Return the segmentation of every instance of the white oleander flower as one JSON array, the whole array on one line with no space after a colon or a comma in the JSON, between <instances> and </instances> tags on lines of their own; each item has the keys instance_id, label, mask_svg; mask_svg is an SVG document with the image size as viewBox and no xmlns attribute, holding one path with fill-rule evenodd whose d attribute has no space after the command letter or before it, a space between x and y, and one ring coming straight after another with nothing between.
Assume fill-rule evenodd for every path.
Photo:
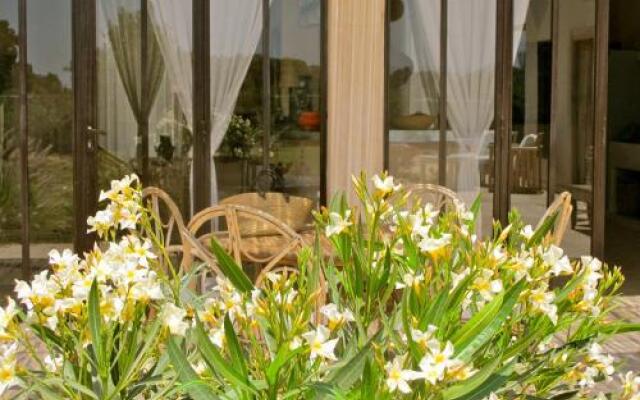
<instances>
[{"instance_id":1,"label":"white oleander flower","mask_svg":"<svg viewBox=\"0 0 640 400\"><path fill-rule=\"evenodd\" d=\"M508 269L514 271L515 275L515 279L518 280L525 278L529 281L531 280L530 271L533 267L535 262L534 258L528 254L523 252L523 253L518 255L514 257L513 262L508 265Z\"/></svg>"},{"instance_id":2,"label":"white oleander flower","mask_svg":"<svg viewBox=\"0 0 640 400\"><path fill-rule=\"evenodd\" d=\"M320 312L328 319L328 326L330 330L334 330L339 327L346 323L356 321L351 311L345 308L341 313L338 308L336 304L330 303L325 305L320 308Z\"/></svg>"},{"instance_id":3,"label":"white oleander flower","mask_svg":"<svg viewBox=\"0 0 640 400\"><path fill-rule=\"evenodd\" d=\"M35 275L30 285L23 281L16 280L15 288L14 289L18 299L30 309L36 307L41 310L45 311L51 308L55 302L55 297L60 288L54 281L49 279L49 270L45 270L40 273Z\"/></svg>"},{"instance_id":4,"label":"white oleander flower","mask_svg":"<svg viewBox=\"0 0 640 400\"><path fill-rule=\"evenodd\" d=\"M12 298L8 297L7 300L7 304L4 308L0 307L0 341L10 339L13 337L8 331L9 328L13 321L14 317L18 314L18 310L15 302Z\"/></svg>"},{"instance_id":5,"label":"white oleander flower","mask_svg":"<svg viewBox=\"0 0 640 400\"><path fill-rule=\"evenodd\" d=\"M19 381L16 375L16 365L17 343L11 343L13 344L0 346L0 396L8 389L14 386L18 385Z\"/></svg>"},{"instance_id":6,"label":"white oleander flower","mask_svg":"<svg viewBox=\"0 0 640 400\"><path fill-rule=\"evenodd\" d=\"M337 343L338 339L329 340L330 333L329 329L321 325L316 328L316 331L310 331L302 335L310 347L310 360L314 360L319 357L326 359L335 361L337 359L334 354L334 350Z\"/></svg>"},{"instance_id":7,"label":"white oleander flower","mask_svg":"<svg viewBox=\"0 0 640 400\"><path fill-rule=\"evenodd\" d=\"M300 336L295 336L291 341L289 344L289 349L293 351L301 347L302 345L302 340Z\"/></svg>"},{"instance_id":8,"label":"white oleander flower","mask_svg":"<svg viewBox=\"0 0 640 400\"><path fill-rule=\"evenodd\" d=\"M49 264L56 269L60 269L77 268L80 260L78 256L69 249L64 249L61 254L57 249L53 249L48 253L49 257Z\"/></svg>"},{"instance_id":9,"label":"white oleander flower","mask_svg":"<svg viewBox=\"0 0 640 400\"><path fill-rule=\"evenodd\" d=\"M186 317L186 311L183 309L171 303L164 304L161 314L161 316L164 326L169 328L170 333L174 335L181 336L185 336L186 332L189 327L189 325L185 319Z\"/></svg>"},{"instance_id":10,"label":"white oleander flower","mask_svg":"<svg viewBox=\"0 0 640 400\"><path fill-rule=\"evenodd\" d=\"M636 375L633 371L628 371L625 375L619 374L619 379L621 383L622 389L621 398L624 400L640 400L640 376Z\"/></svg>"},{"instance_id":11,"label":"white oleander flower","mask_svg":"<svg viewBox=\"0 0 640 400\"><path fill-rule=\"evenodd\" d=\"M102 238L116 225L115 216L111 209L107 208L108 209L100 210L98 211L95 216L89 216L87 220L87 224L89 228L86 233L96 232L97 235Z\"/></svg>"},{"instance_id":12,"label":"white oleander flower","mask_svg":"<svg viewBox=\"0 0 640 400\"><path fill-rule=\"evenodd\" d=\"M383 195L387 195L395 191L401 190L402 185L400 184L395 185L393 176L386 176L383 180L379 175L375 175L372 179L374 186L377 191Z\"/></svg>"},{"instance_id":13,"label":"white oleander flower","mask_svg":"<svg viewBox=\"0 0 640 400\"><path fill-rule=\"evenodd\" d=\"M492 270L484 268L480 273L473 281L471 286L481 297L483 301L491 301L495 295L503 291L503 284L501 279L493 279L494 272Z\"/></svg>"},{"instance_id":14,"label":"white oleander flower","mask_svg":"<svg viewBox=\"0 0 640 400\"><path fill-rule=\"evenodd\" d=\"M615 370L614 365L614 357L608 354L603 354L603 350L601 346L597 343L593 343L589 348L587 359L589 364L593 366L605 376L608 377L614 374Z\"/></svg>"},{"instance_id":15,"label":"white oleander flower","mask_svg":"<svg viewBox=\"0 0 640 400\"><path fill-rule=\"evenodd\" d=\"M572 274L574 272L569 259L564 253L563 249L552 244L542 255L544 262L548 265L553 276L556 276Z\"/></svg>"},{"instance_id":16,"label":"white oleander flower","mask_svg":"<svg viewBox=\"0 0 640 400\"><path fill-rule=\"evenodd\" d=\"M449 245L451 241L451 234L444 234L439 238L425 237L417 244L422 252L431 254L435 255L441 251L445 247Z\"/></svg>"},{"instance_id":17,"label":"white oleander flower","mask_svg":"<svg viewBox=\"0 0 640 400\"><path fill-rule=\"evenodd\" d=\"M133 183L138 184L139 180L138 176L135 174L126 175L126 176L119 180L112 180L110 184L110 189L106 191L101 191L99 197L99 201L109 200L114 201L118 200L119 195L123 194L123 193L132 188Z\"/></svg>"},{"instance_id":18,"label":"white oleander flower","mask_svg":"<svg viewBox=\"0 0 640 400\"><path fill-rule=\"evenodd\" d=\"M51 355L47 355L43 361L46 369L50 372L55 372L59 370L63 365L64 359L61 355L59 355L52 357Z\"/></svg>"},{"instance_id":19,"label":"white oleander flower","mask_svg":"<svg viewBox=\"0 0 640 400\"><path fill-rule=\"evenodd\" d=\"M530 291L529 296L529 302L533 309L534 310L542 313L548 316L555 326L558 320L557 311L557 306L553 303L555 299L555 296L553 292L549 291L547 285L545 284L539 288Z\"/></svg>"},{"instance_id":20,"label":"white oleander flower","mask_svg":"<svg viewBox=\"0 0 640 400\"><path fill-rule=\"evenodd\" d=\"M385 367L386 373L387 374L386 383L387 387L391 393L395 392L397 390L406 395L412 391L408 382L422 378L422 374L416 371L403 369L403 360L406 358L402 356L396 356L392 362L388 362Z\"/></svg>"},{"instance_id":21,"label":"white oleander flower","mask_svg":"<svg viewBox=\"0 0 640 400\"><path fill-rule=\"evenodd\" d=\"M402 281L395 283L395 289L411 288L415 290L415 291L419 291L421 287L425 280L424 274L415 274L415 271L410 273L405 273L402 278Z\"/></svg>"},{"instance_id":22,"label":"white oleander flower","mask_svg":"<svg viewBox=\"0 0 640 400\"><path fill-rule=\"evenodd\" d=\"M525 225L522 229L520 233L522 236L528 240L530 240L535 232L531 225Z\"/></svg>"},{"instance_id":23,"label":"white oleander flower","mask_svg":"<svg viewBox=\"0 0 640 400\"><path fill-rule=\"evenodd\" d=\"M342 233L345 230L353 224L350 220L351 210L346 210L344 217L336 212L331 212L329 215L329 223L325 229L325 235L328 237Z\"/></svg>"},{"instance_id":24,"label":"white oleander flower","mask_svg":"<svg viewBox=\"0 0 640 400\"><path fill-rule=\"evenodd\" d=\"M454 353L454 348L451 342L447 342L444 347L436 341L432 341L434 343L429 345L429 351L422 359L419 364L423 378L432 384L434 384L442 380L447 369L451 365L453 365L453 361L451 358Z\"/></svg>"},{"instance_id":25,"label":"white oleander flower","mask_svg":"<svg viewBox=\"0 0 640 400\"><path fill-rule=\"evenodd\" d=\"M437 329L437 327L433 325L429 325L426 331L422 331L418 329L412 328L411 331L411 338L421 349L426 350L429 346L430 341L433 340L435 332Z\"/></svg>"},{"instance_id":26,"label":"white oleander flower","mask_svg":"<svg viewBox=\"0 0 640 400\"><path fill-rule=\"evenodd\" d=\"M210 333L209 337L212 343L221 349L224 349L226 341L225 333L223 328L219 327L211 330Z\"/></svg>"},{"instance_id":27,"label":"white oleander flower","mask_svg":"<svg viewBox=\"0 0 640 400\"><path fill-rule=\"evenodd\" d=\"M468 379L478 371L471 365L467 364L460 360L454 358L448 366L446 375L450 378L454 380L461 381Z\"/></svg>"}]
</instances>

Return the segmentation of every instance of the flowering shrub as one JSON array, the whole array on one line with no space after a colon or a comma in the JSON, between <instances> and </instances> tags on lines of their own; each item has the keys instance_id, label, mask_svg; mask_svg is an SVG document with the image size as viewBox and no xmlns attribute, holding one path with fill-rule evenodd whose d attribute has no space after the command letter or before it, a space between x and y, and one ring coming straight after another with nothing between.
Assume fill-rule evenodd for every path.
<instances>
[{"instance_id":1,"label":"flowering shrub","mask_svg":"<svg viewBox=\"0 0 640 400\"><path fill-rule=\"evenodd\" d=\"M413 198L388 176L374 176L371 190L364 176L353 181L361 205L351 208L341 196L315 215L319 236L314 245L298 253L298 265L273 271L258 288L215 240L210 245L225 276L216 276L213 288L198 297L186 289L192 276L172 268L160 238L153 235L154 216L143 207L135 176L116 183L100 197L108 203L88 224L106 242L81 258L69 252L51 252L52 273L43 272L30 283L16 282L16 293L22 309L12 299L0 313L0 393L8 386L19 385L27 395L48 399L65 398L143 399L174 398L210 399L222 398L265 399L347 398L480 399L516 398L535 399L596 397L593 386L614 376L614 359L603 351L601 344L616 333L638 330L638 325L611 320L608 316L623 279L618 268L610 268L591 256L572 261L548 239L553 217L535 231L512 212L508 227L495 224L493 239L481 240L474 235L479 202L438 210ZM621 389L613 398L636 399L639 395L640 378L631 372L619 377ZM27 353L34 363L17 365L18 354Z\"/></svg>"},{"instance_id":2,"label":"flowering shrub","mask_svg":"<svg viewBox=\"0 0 640 400\"><path fill-rule=\"evenodd\" d=\"M160 323L151 318L153 311L171 295L159 276L158 257L152 250L152 240L145 235L152 221L152 215L143 207L137 177L131 176L119 181L114 181L110 190L101 193L100 201L108 201L107 206L89 219L89 232L96 232L98 237L109 241L95 247L81 258L69 250L49 252L50 269L37 274L31 282L16 281L15 291L20 307L10 298L4 310L0 309L0 345L2 352L0 370L0 393L13 384L23 386L25 397L53 399L116 398L132 398L145 392L147 380L164 367L157 363L160 352L159 346L164 340ZM16 364L18 357L25 362L21 365Z\"/></svg>"}]
</instances>

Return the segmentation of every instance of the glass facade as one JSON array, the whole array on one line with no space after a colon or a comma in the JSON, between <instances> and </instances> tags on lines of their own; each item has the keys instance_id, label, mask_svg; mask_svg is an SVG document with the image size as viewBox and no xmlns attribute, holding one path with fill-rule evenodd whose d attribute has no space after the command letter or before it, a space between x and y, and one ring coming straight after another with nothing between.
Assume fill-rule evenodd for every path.
<instances>
[{"instance_id":1,"label":"glass facade","mask_svg":"<svg viewBox=\"0 0 640 400\"><path fill-rule=\"evenodd\" d=\"M61 0L54 3L46 0L29 0L26 11L28 48L27 57L28 63L27 78L28 110L28 165L29 187L30 254L34 268L41 268L47 264L49 250L53 247L68 248L72 246L73 238L73 159L72 152L73 130L73 98L71 65L72 59L71 0Z\"/></svg>"},{"instance_id":2,"label":"glass facade","mask_svg":"<svg viewBox=\"0 0 640 400\"><path fill-rule=\"evenodd\" d=\"M4 271L3 275L9 275L8 279L0 279L0 294L7 293L11 282L20 275L22 251L20 243L22 239L21 172L19 109L20 101L19 96L18 73L19 52L18 39L18 0L1 0L0 5L0 268Z\"/></svg>"},{"instance_id":3,"label":"glass facade","mask_svg":"<svg viewBox=\"0 0 640 400\"><path fill-rule=\"evenodd\" d=\"M320 198L320 150L323 125L321 118L321 80L322 74L321 51L321 1L272 0L269 12L268 41L262 36L257 44L255 52L249 60L246 75L243 79L231 121L214 157L219 195L221 199L244 192L267 191L279 192L311 199L318 205ZM212 102L218 97L216 91L216 80L224 78L213 73L211 85ZM270 61L266 64L262 58L268 52ZM265 76L270 81L268 87L264 86ZM213 47L217 41L212 35L211 41ZM212 22L216 18L212 8ZM246 38L245 42L256 38Z\"/></svg>"},{"instance_id":4,"label":"glass facade","mask_svg":"<svg viewBox=\"0 0 640 400\"><path fill-rule=\"evenodd\" d=\"M94 10L87 2L31 0L0 0L0 266L14 268L43 265L48 248L67 246L85 235L81 222L92 207L78 208L77 199L98 197L95 189L80 191L87 187L104 188L109 180L134 171L145 183L166 189L187 218L194 209L246 192L275 192L307 198L313 205L322 203L326 186L326 88L332 72L326 70L327 3L317 0L209 0L96 0ZM572 257L606 247L608 258L623 254L616 231L633 238L636 217L637 167L627 161L635 151L633 93L634 31L620 0L513 0L506 9L512 14L512 36L508 43L498 29L506 21L496 0L387 0L388 66L385 77L375 84L386 85L386 168L406 184L436 183L454 189L467 203L482 195L482 235L491 233L491 219L509 210L501 197L506 196L528 223L536 224L543 210L562 191L571 192L575 211L564 244ZM597 98L601 53L610 50L608 137L604 148L595 124L606 115ZM608 49L598 49L598 26L607 26L606 13L597 13L600 3L611 4L611 42ZM507 78L511 92L508 101L496 105L496 90ZM94 155L79 146L90 133L98 139ZM511 47L510 66L495 65L499 51ZM498 187L496 177L509 173L510 187ZM90 79L76 82L72 64ZM597 208L598 195L606 192L606 207ZM496 139L510 137L511 146L498 147ZM508 108L509 124L495 117ZM507 157L506 168L495 172L494 165ZM84 24L96 35L84 37ZM345 136L350 132L334 132L332 137ZM21 104L27 112L20 122ZM21 37L27 51L21 55ZM27 77L21 90L21 72ZM19 69L22 55L26 69ZM608 150L607 165L601 157ZM93 185L77 185L90 179Z\"/></svg>"}]
</instances>

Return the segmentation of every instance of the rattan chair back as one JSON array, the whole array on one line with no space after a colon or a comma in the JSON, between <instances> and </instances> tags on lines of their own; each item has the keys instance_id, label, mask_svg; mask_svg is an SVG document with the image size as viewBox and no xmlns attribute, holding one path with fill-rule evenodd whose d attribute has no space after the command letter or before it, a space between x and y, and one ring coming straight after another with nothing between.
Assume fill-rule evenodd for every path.
<instances>
[{"instance_id":1,"label":"rattan chair back","mask_svg":"<svg viewBox=\"0 0 640 400\"><path fill-rule=\"evenodd\" d=\"M421 204L430 203L438 210L454 210L456 206L456 203L462 203L462 201L454 191L446 187L435 184L426 184L415 184L407 185L406 188L409 195L409 202L419 200Z\"/></svg>"},{"instance_id":2,"label":"rattan chair back","mask_svg":"<svg viewBox=\"0 0 640 400\"><path fill-rule=\"evenodd\" d=\"M547 209L539 221L536 228L540 228L547 219L556 215L554 226L545 239L545 242L549 244L555 244L556 246L560 246L564 238L573 210L571 193L565 191L558 196Z\"/></svg>"}]
</instances>

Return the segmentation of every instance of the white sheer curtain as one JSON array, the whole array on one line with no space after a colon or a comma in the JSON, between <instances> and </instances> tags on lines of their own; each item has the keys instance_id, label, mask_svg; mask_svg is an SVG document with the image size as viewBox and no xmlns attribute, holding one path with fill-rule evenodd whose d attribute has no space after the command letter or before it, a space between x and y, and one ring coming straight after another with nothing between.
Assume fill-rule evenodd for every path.
<instances>
[{"instance_id":1,"label":"white sheer curtain","mask_svg":"<svg viewBox=\"0 0 640 400\"><path fill-rule=\"evenodd\" d=\"M468 204L477 196L480 184L479 161L494 114L495 55L496 27L496 0L477 1L459 0L448 0L447 91L447 116L451 130L451 139L458 144L459 152L448 157L455 159L458 169L457 179L453 187ZM416 50L418 69L422 71L439 71L440 57L440 0L407 1L407 12L410 17ZM529 0L514 1L514 58L522 35ZM423 81L427 96L439 95L438 73L426 75L434 78Z\"/></svg>"},{"instance_id":2,"label":"white sheer curtain","mask_svg":"<svg viewBox=\"0 0 640 400\"><path fill-rule=\"evenodd\" d=\"M221 144L227 129L240 90L262 33L262 0L212 0L210 7L210 38L211 46L210 73L211 115L212 119L211 132L211 155L215 154ZM218 199L217 179L214 162L212 162L211 200L216 203Z\"/></svg>"},{"instance_id":3,"label":"white sheer curtain","mask_svg":"<svg viewBox=\"0 0 640 400\"><path fill-rule=\"evenodd\" d=\"M215 154L223 139L241 87L260 38L262 31L262 2L257 0L212 0L210 6L210 76L211 112L212 121L211 128L211 155ZM171 0L151 0L151 15L166 64L168 73L187 119L190 128L192 128L192 98L193 90L192 67L192 20L191 9L182 2ZM215 203L218 199L217 177L214 164L212 162L211 200Z\"/></svg>"}]
</instances>

